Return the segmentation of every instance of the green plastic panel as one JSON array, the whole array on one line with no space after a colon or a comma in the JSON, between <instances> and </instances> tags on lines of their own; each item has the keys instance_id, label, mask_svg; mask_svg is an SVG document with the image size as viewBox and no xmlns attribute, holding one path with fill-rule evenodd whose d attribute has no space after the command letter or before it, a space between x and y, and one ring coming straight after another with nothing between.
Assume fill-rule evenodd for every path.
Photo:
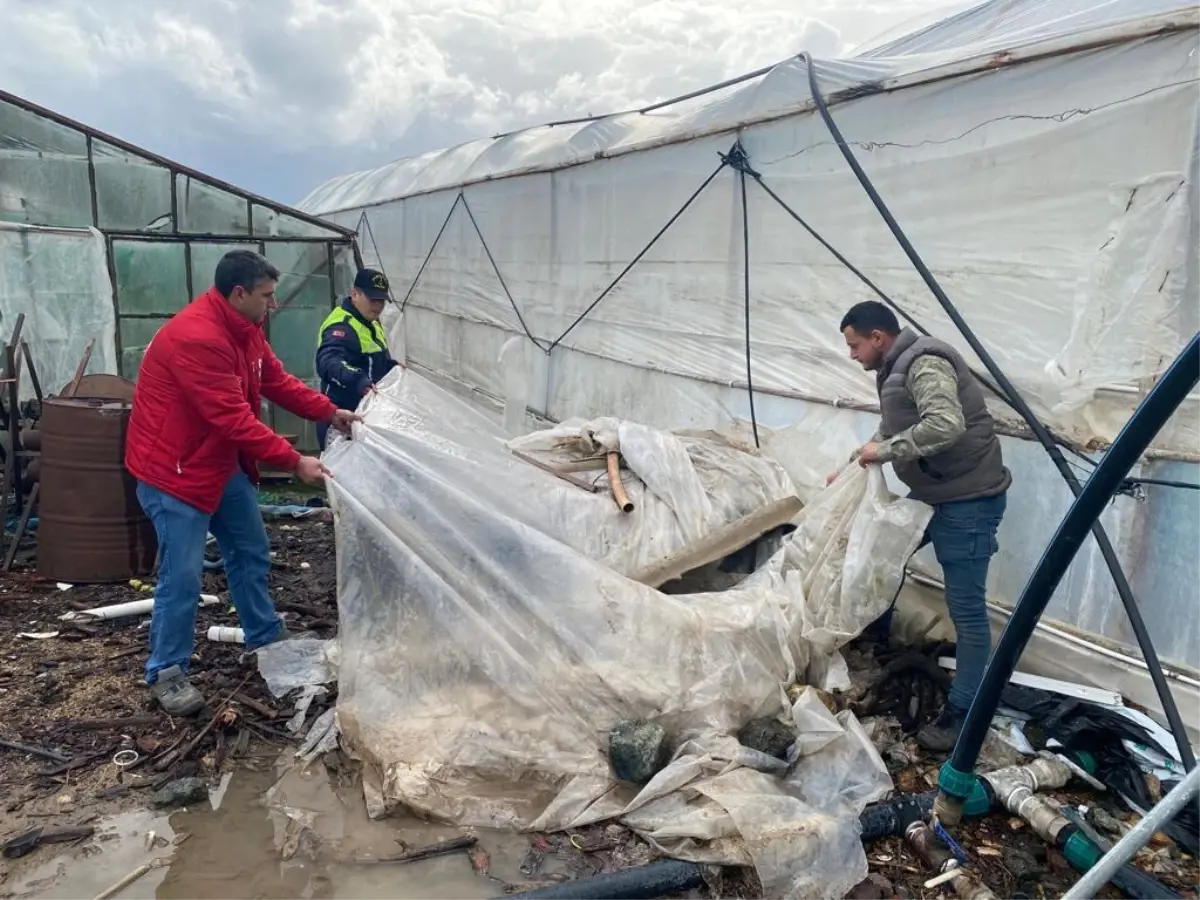
<instances>
[{"instance_id":1,"label":"green plastic panel","mask_svg":"<svg viewBox=\"0 0 1200 900\"><path fill-rule=\"evenodd\" d=\"M96 182L98 220L100 229L124 231L171 232L171 172L166 168L100 140L95 139L92 151Z\"/></svg>"},{"instance_id":2,"label":"green plastic panel","mask_svg":"<svg viewBox=\"0 0 1200 900\"><path fill-rule=\"evenodd\" d=\"M121 318L119 326L121 348L120 375L135 381L147 345L169 317L137 319Z\"/></svg>"},{"instance_id":3,"label":"green plastic panel","mask_svg":"<svg viewBox=\"0 0 1200 900\"><path fill-rule=\"evenodd\" d=\"M292 238L297 237L343 239L338 232L309 223L289 215L277 212L259 204L253 204L253 232L255 236Z\"/></svg>"},{"instance_id":4,"label":"green plastic panel","mask_svg":"<svg viewBox=\"0 0 1200 900\"><path fill-rule=\"evenodd\" d=\"M0 100L0 201L0 219L28 224L59 227L87 227L93 224L86 138L84 134Z\"/></svg>"},{"instance_id":5,"label":"green plastic panel","mask_svg":"<svg viewBox=\"0 0 1200 900\"><path fill-rule=\"evenodd\" d=\"M259 246L254 243L232 243L190 242L192 265L192 294L197 297L212 287L216 267L221 258L232 249L247 249L259 253Z\"/></svg>"},{"instance_id":6,"label":"green plastic panel","mask_svg":"<svg viewBox=\"0 0 1200 900\"><path fill-rule=\"evenodd\" d=\"M249 235L249 206L246 199L184 175L176 175L179 232L191 234L234 235Z\"/></svg>"},{"instance_id":7,"label":"green plastic panel","mask_svg":"<svg viewBox=\"0 0 1200 900\"><path fill-rule=\"evenodd\" d=\"M116 275L118 311L121 315L138 314L171 315L183 308L190 300L186 277L186 252L183 244L116 239L112 242L113 262Z\"/></svg>"}]
</instances>

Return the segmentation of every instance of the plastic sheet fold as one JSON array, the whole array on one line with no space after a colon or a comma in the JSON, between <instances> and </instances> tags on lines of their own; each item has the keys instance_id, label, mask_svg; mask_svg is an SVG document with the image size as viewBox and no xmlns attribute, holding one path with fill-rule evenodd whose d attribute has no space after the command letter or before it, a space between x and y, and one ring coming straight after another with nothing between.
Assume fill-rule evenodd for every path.
<instances>
[{"instance_id":1,"label":"plastic sheet fold","mask_svg":"<svg viewBox=\"0 0 1200 900\"><path fill-rule=\"evenodd\" d=\"M379 773L382 799L449 822L477 826L560 829L606 820L622 821L669 855L699 861L754 865L773 896L840 896L867 872L856 823L859 809L892 789L887 771L851 714L831 715L809 689L791 704L785 688L805 681L813 658L828 655L882 612L898 588L902 565L929 521L929 507L889 496L878 472L851 467L797 516L796 529L755 572L725 592L668 595L632 580L619 570L638 567L641 550L630 543L672 545L788 488L782 465L712 435L670 434L621 420L582 420L514 442L498 423L411 370L397 369L365 403L352 440L336 439L327 450L337 533L340 634L338 725L345 741ZM626 516L604 493L593 494L513 455L510 443L553 457L557 446L583 440L619 448L629 467L625 480L639 507ZM659 723L671 735L672 759L643 787L614 782L606 754L611 726L629 718ZM734 736L748 721L766 715L790 722L797 738L790 763L741 746Z\"/></svg>"}]
</instances>

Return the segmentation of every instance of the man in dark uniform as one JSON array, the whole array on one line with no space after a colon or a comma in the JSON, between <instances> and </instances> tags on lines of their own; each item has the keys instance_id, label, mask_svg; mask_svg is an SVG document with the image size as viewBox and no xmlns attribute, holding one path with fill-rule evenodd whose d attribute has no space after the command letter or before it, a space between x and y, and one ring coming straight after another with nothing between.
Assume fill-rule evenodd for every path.
<instances>
[{"instance_id":1,"label":"man in dark uniform","mask_svg":"<svg viewBox=\"0 0 1200 900\"><path fill-rule=\"evenodd\" d=\"M315 367L321 383L321 391L340 408L355 410L363 397L373 389L375 384L398 364L389 354L385 330L379 321L389 296L389 285L386 277L381 271L365 268L358 271L350 293L322 323ZM319 447L324 448L329 426L319 423L316 430Z\"/></svg>"}]
</instances>

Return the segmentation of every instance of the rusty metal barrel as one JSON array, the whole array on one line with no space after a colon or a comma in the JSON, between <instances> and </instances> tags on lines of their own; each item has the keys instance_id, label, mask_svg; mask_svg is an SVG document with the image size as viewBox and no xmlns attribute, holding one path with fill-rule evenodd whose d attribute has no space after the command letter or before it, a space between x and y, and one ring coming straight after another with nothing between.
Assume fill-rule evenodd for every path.
<instances>
[{"instance_id":1,"label":"rusty metal barrel","mask_svg":"<svg viewBox=\"0 0 1200 900\"><path fill-rule=\"evenodd\" d=\"M135 479L125 470L123 458L131 404L122 400L78 397L45 399L39 428L42 439L37 563L39 574L53 580L72 583L99 583L123 581L153 572L158 548L154 528L137 501Z\"/></svg>"}]
</instances>

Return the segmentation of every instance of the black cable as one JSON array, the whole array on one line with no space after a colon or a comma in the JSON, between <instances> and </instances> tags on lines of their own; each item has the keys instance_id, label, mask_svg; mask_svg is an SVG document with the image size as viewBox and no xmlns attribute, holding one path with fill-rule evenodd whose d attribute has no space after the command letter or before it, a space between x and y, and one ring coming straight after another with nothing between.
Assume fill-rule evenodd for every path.
<instances>
[{"instance_id":1,"label":"black cable","mask_svg":"<svg viewBox=\"0 0 1200 900\"><path fill-rule=\"evenodd\" d=\"M552 351L617 285L621 280L633 267L655 244L715 178L726 165L726 161L723 157L721 162L717 167L691 195L680 208L623 269L585 310L579 314L567 329L546 347L546 352Z\"/></svg>"},{"instance_id":2,"label":"black cable","mask_svg":"<svg viewBox=\"0 0 1200 900\"><path fill-rule=\"evenodd\" d=\"M1009 620L988 662L979 689L964 720L948 765L959 776L971 775L1002 694L1033 631L1092 527L1113 495L1142 454L1200 380L1200 335L1195 335L1139 405L1081 491L1076 496L1013 607ZM939 800L955 796L946 789L956 778L942 769ZM1181 756L1192 751L1185 741L1180 744Z\"/></svg>"},{"instance_id":3,"label":"black cable","mask_svg":"<svg viewBox=\"0 0 1200 900\"><path fill-rule=\"evenodd\" d=\"M1200 490L1200 484L1152 478L1133 477L1125 479L1124 485L1145 485L1185 489L1196 490Z\"/></svg>"},{"instance_id":4,"label":"black cable","mask_svg":"<svg viewBox=\"0 0 1200 900\"><path fill-rule=\"evenodd\" d=\"M366 234L370 239L380 271L386 279L387 275L382 256L380 252L373 233L373 229L366 210L363 210L356 231L357 232L365 226ZM396 303L392 296L389 288L389 302ZM400 310L403 311L403 305ZM332 272L330 276L332 280Z\"/></svg>"},{"instance_id":5,"label":"black cable","mask_svg":"<svg viewBox=\"0 0 1200 900\"><path fill-rule=\"evenodd\" d=\"M468 203L464 193L460 192L460 199L474 229L481 242L486 255L501 286L525 334L534 345L544 352L548 353L550 348L546 346L534 336L528 327L520 310L517 305L495 260L488 244L478 224Z\"/></svg>"},{"instance_id":6,"label":"black cable","mask_svg":"<svg viewBox=\"0 0 1200 900\"><path fill-rule=\"evenodd\" d=\"M899 244L951 320L1028 425L1049 455L1075 497L1079 498L1082 487L1054 440L972 331L915 249L862 168L833 118L818 85L814 63L809 54L801 54L806 64L810 91L818 111L848 164ZM1109 569L1179 750L1181 760L1188 771L1195 767L1196 761L1181 717L1124 571L1105 530L1097 517L1091 526L1091 531Z\"/></svg>"},{"instance_id":7,"label":"black cable","mask_svg":"<svg viewBox=\"0 0 1200 900\"><path fill-rule=\"evenodd\" d=\"M464 201L464 196L461 190L457 195L423 261L411 283L400 305L402 313L405 309L408 301L441 239L457 206ZM364 210L363 217L367 215ZM378 251L375 252L378 258Z\"/></svg>"},{"instance_id":8,"label":"black cable","mask_svg":"<svg viewBox=\"0 0 1200 900\"><path fill-rule=\"evenodd\" d=\"M743 258L745 354L746 377L751 424L756 448L761 447L757 423L752 375L750 289L750 258L748 203L746 179L748 164L744 151L738 141L727 156L722 157L723 163L733 166L739 172L743 233Z\"/></svg>"}]
</instances>

